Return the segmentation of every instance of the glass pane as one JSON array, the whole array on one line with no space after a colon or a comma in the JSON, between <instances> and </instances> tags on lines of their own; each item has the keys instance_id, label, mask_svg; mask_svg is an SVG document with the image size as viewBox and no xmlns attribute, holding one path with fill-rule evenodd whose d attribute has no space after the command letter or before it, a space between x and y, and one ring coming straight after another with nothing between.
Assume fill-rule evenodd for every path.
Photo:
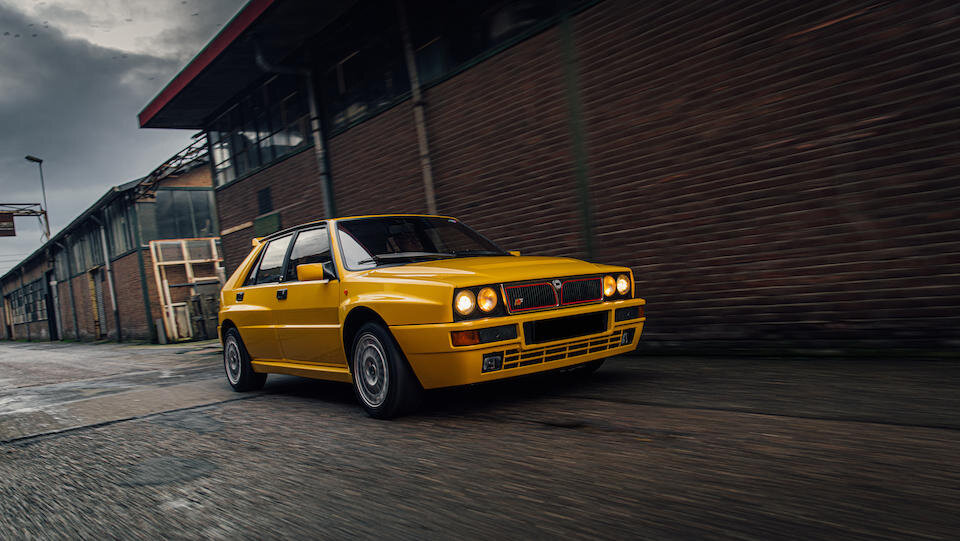
<instances>
[{"instance_id":1,"label":"glass pane","mask_svg":"<svg viewBox=\"0 0 960 541\"><path fill-rule=\"evenodd\" d=\"M325 264L325 266L332 264L327 228L322 228L309 230L300 232L291 252L289 271L287 279L296 279L296 272L297 265L305 264L320 263ZM332 271L332 266L327 268Z\"/></svg>"},{"instance_id":2,"label":"glass pane","mask_svg":"<svg viewBox=\"0 0 960 541\"><path fill-rule=\"evenodd\" d=\"M291 239L290 234L270 242L266 248L257 273L256 284L278 282L281 276L284 256Z\"/></svg>"},{"instance_id":3,"label":"glass pane","mask_svg":"<svg viewBox=\"0 0 960 541\"><path fill-rule=\"evenodd\" d=\"M188 191L177 190L172 192L174 200L174 205L173 209L176 221L176 236L170 238L188 238L196 236L193 225L193 215L190 192Z\"/></svg>"},{"instance_id":4,"label":"glass pane","mask_svg":"<svg viewBox=\"0 0 960 541\"><path fill-rule=\"evenodd\" d=\"M211 207L212 205L210 192L205 191L191 191L190 194L192 202L194 221L196 225L195 237L208 237L214 235L214 227Z\"/></svg>"},{"instance_id":5,"label":"glass pane","mask_svg":"<svg viewBox=\"0 0 960 541\"><path fill-rule=\"evenodd\" d=\"M187 246L188 256L190 260L204 260L213 259L213 255L211 251L211 246L209 240L192 240L186 242Z\"/></svg>"},{"instance_id":6,"label":"glass pane","mask_svg":"<svg viewBox=\"0 0 960 541\"><path fill-rule=\"evenodd\" d=\"M157 251L158 257L161 262L177 261L181 261L184 259L181 244L178 242L157 242Z\"/></svg>"}]
</instances>

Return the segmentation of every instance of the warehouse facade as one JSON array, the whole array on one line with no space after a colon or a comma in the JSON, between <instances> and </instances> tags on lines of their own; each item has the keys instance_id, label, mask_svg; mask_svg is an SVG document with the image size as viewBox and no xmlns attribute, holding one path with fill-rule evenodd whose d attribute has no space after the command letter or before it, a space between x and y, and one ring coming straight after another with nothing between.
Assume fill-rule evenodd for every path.
<instances>
[{"instance_id":1,"label":"warehouse facade","mask_svg":"<svg viewBox=\"0 0 960 541\"><path fill-rule=\"evenodd\" d=\"M139 115L142 127L202 129L208 132L227 273L232 272L249 250L251 237L327 216L398 212L437 212L459 217L505 247L533 255L570 255L633 268L639 292L648 299L647 340L712 344L773 341L812 344L858 341L925 345L950 343L960 338L958 250L960 149L956 137L960 59L952 45L960 36L956 3L808 2L792 4L745 2L648 3L628 1L362 1L252 0Z\"/></svg>"},{"instance_id":2,"label":"warehouse facade","mask_svg":"<svg viewBox=\"0 0 960 541\"><path fill-rule=\"evenodd\" d=\"M196 276L222 284L223 276L211 179L205 143L201 141L173 158L146 177L113 188L26 259L0 277L0 322L0 338L19 340L175 340L189 337L183 313ZM187 277L187 268L194 272Z\"/></svg>"}]
</instances>

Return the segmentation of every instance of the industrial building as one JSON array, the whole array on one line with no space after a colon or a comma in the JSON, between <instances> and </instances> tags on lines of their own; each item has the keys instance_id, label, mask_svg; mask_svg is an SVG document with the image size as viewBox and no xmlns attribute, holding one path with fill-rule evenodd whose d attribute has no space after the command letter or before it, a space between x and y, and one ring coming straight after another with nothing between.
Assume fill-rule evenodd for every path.
<instances>
[{"instance_id":1,"label":"industrial building","mask_svg":"<svg viewBox=\"0 0 960 541\"><path fill-rule=\"evenodd\" d=\"M0 277L0 338L20 340L183 340L205 333L213 337L216 323L194 307L197 296L216 294L224 278L219 249L219 237L206 143L201 138L145 177L114 187L28 257Z\"/></svg>"},{"instance_id":2,"label":"industrial building","mask_svg":"<svg viewBox=\"0 0 960 541\"><path fill-rule=\"evenodd\" d=\"M723 346L748 342L940 344L960 338L960 285L955 277L958 248L958 149L955 136L960 80L958 6L953 2L885 3L869 1L834 3L567 1L548 0L496 1L251 0L138 115L141 127L203 130L208 134L226 269L231 273L249 250L251 238L310 220L355 214L425 212L457 216L506 248L534 255L567 255L633 267L637 291L649 301L645 341Z\"/></svg>"}]
</instances>

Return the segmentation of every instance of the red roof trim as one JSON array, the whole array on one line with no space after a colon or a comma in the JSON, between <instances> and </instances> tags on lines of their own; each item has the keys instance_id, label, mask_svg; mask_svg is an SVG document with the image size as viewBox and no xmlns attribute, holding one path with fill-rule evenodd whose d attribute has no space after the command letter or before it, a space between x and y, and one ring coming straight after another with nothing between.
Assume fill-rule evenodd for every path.
<instances>
[{"instance_id":1,"label":"red roof trim","mask_svg":"<svg viewBox=\"0 0 960 541\"><path fill-rule=\"evenodd\" d=\"M214 37L208 45L138 114L139 126L143 127L164 107L206 68L257 19L262 15L265 10L273 4L275 0L252 0L239 11L221 32Z\"/></svg>"}]
</instances>

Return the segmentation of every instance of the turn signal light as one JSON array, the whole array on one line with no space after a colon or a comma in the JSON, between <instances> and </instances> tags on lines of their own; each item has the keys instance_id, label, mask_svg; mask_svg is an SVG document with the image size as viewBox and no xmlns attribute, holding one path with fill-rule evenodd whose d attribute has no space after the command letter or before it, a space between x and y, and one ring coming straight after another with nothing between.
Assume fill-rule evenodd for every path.
<instances>
[{"instance_id":1,"label":"turn signal light","mask_svg":"<svg viewBox=\"0 0 960 541\"><path fill-rule=\"evenodd\" d=\"M451 334L452 344L455 346L466 346L480 344L480 339L479 332L475 330L470 330L466 331L452 331Z\"/></svg>"}]
</instances>

